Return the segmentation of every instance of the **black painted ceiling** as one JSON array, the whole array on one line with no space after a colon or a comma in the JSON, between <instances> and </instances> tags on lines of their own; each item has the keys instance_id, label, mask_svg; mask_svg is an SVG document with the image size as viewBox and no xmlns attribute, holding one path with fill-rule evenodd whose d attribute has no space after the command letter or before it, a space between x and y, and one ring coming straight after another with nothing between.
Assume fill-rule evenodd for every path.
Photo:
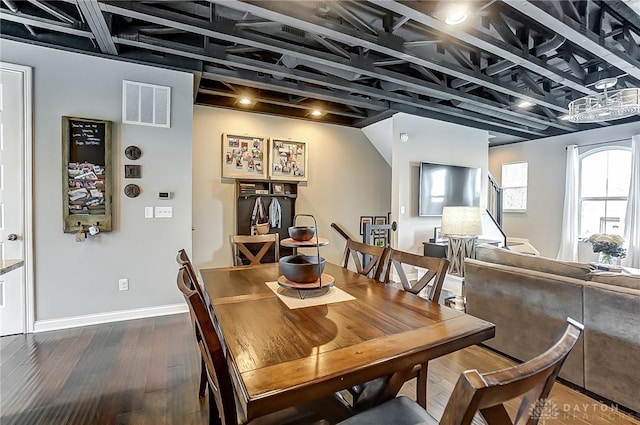
<instances>
[{"instance_id":1,"label":"black painted ceiling","mask_svg":"<svg viewBox=\"0 0 640 425\"><path fill-rule=\"evenodd\" d=\"M640 16L632 9L639 0L579 1L480 0L467 2L471 17L458 27L444 24L444 18L453 1L302 1L95 1L2 0L0 12L2 38L193 72L196 77L196 104L243 109L237 99L249 94L255 101L250 111L307 119L311 110L319 107L325 114L317 120L362 128L400 111L492 131L504 141L526 140L635 121L637 117L600 124L574 124L560 119L571 100L598 92L593 83L604 76L618 76L617 88L640 87ZM529 100L535 105L527 109L516 106L520 100Z\"/></svg>"}]
</instances>

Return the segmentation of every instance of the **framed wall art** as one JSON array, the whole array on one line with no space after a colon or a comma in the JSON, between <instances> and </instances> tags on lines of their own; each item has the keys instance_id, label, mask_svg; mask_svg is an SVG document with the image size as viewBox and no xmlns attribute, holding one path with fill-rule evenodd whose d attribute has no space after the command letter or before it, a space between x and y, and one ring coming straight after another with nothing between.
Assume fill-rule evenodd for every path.
<instances>
[{"instance_id":1,"label":"framed wall art","mask_svg":"<svg viewBox=\"0 0 640 425\"><path fill-rule=\"evenodd\" d=\"M300 181L307 181L308 177L308 147L306 142L294 141L283 139L272 138L270 141L269 158L269 178L273 180Z\"/></svg>"},{"instance_id":2,"label":"framed wall art","mask_svg":"<svg viewBox=\"0 0 640 425\"><path fill-rule=\"evenodd\" d=\"M230 133L226 133L222 135L222 162L221 166L223 178L263 179L267 179L267 138L260 136L237 135Z\"/></svg>"},{"instance_id":3,"label":"framed wall art","mask_svg":"<svg viewBox=\"0 0 640 425\"><path fill-rule=\"evenodd\" d=\"M371 216L361 216L360 219L360 235L364 235L365 233L365 225L368 224L373 224L373 217Z\"/></svg>"}]
</instances>

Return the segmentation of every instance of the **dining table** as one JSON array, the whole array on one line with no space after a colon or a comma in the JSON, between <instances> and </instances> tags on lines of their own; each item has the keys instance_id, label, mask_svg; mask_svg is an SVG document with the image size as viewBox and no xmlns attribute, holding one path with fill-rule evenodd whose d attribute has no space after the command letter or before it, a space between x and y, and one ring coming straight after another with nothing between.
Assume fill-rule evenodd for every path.
<instances>
[{"instance_id":1,"label":"dining table","mask_svg":"<svg viewBox=\"0 0 640 425\"><path fill-rule=\"evenodd\" d=\"M495 328L493 324L425 299L388 284L384 284L335 264L327 262L323 271L335 281L332 289L349 298L341 301L315 305L290 308L281 288L275 289L273 284L281 275L278 263L236 267L208 268L199 270L209 301L216 329L224 349L230 373L240 404L248 420L285 408L317 400L358 384L426 364L430 360L481 342L494 336ZM418 375L418 401L426 408L426 373Z\"/></svg>"}]
</instances>

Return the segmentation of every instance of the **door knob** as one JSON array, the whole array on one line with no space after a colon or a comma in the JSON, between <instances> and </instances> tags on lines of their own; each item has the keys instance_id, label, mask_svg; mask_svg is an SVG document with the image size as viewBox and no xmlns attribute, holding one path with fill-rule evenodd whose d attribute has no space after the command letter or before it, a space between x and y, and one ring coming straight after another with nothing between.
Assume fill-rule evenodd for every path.
<instances>
[{"instance_id":1,"label":"door knob","mask_svg":"<svg viewBox=\"0 0 640 425\"><path fill-rule=\"evenodd\" d=\"M10 241L14 241L18 239L18 235L13 233L12 233L8 235L8 240Z\"/></svg>"}]
</instances>

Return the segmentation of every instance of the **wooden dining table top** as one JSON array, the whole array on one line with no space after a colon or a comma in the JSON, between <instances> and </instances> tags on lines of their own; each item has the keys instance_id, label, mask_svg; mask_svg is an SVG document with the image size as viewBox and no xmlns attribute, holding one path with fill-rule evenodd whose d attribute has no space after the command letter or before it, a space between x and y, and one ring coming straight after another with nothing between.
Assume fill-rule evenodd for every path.
<instances>
[{"instance_id":1,"label":"wooden dining table top","mask_svg":"<svg viewBox=\"0 0 640 425\"><path fill-rule=\"evenodd\" d=\"M353 296L353 300L290 310L265 283L275 281L281 274L277 263L262 265L209 269L201 269L200 273L213 308L214 318L226 349L228 365L242 406L249 420L280 409L319 399L342 389L405 369L493 337L495 332L493 324L427 300L410 293L376 281L328 262L324 271L335 278L335 286Z\"/></svg>"}]
</instances>

